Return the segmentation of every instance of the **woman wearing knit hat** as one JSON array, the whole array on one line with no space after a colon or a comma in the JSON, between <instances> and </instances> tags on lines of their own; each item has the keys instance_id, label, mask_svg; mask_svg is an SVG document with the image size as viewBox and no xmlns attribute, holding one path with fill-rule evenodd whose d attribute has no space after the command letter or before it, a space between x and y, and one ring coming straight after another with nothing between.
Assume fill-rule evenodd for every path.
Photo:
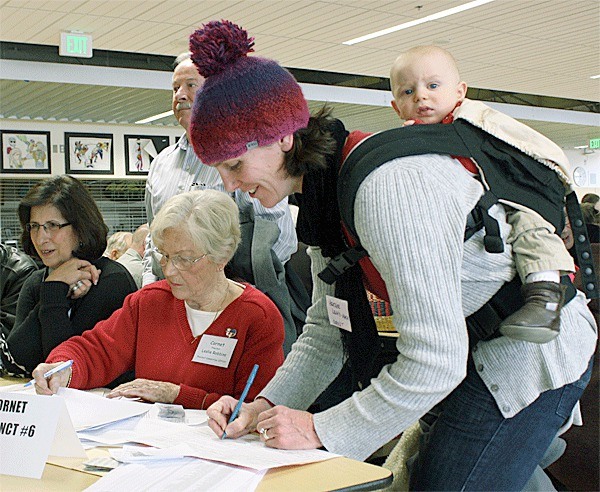
<instances>
[{"instance_id":1,"label":"woman wearing knit hat","mask_svg":"<svg viewBox=\"0 0 600 492\"><path fill-rule=\"evenodd\" d=\"M252 403L244 404L237 420L227 423L237 401L225 396L208 409L209 424L215 433L235 437L257 430L267 446L285 449L321 448L357 459L364 459L435 407L438 420L420 446L418 458L411 472L411 488L421 490L521 490L589 381L589 364L596 342L596 327L580 293L564 307L560 336L543 346L499 337L470 348L464 317L480 309L516 271L509 247L503 253L487 254L483 247L483 230L463 243L466 218L482 194L482 186L448 156L426 155L394 159L369 174L359 187L353 209L356 229L385 285L399 335L397 359L373 374L371 360L378 342L372 319L360 315L365 296L361 289L347 289L349 318L333 326L344 314L344 303L335 297L338 287L357 285L346 277L331 287L315 275L326 267L327 260L345 249L336 194L336 180L340 163L366 134L348 131L324 111L310 118L301 89L290 73L271 60L249 55L254 43L244 30L227 21L208 23L191 36L192 59L207 82L196 97L191 124L194 149L203 162L217 168L228 191L242 188L268 207L294 192L299 205L298 238L309 245L314 282L313 301L304 331L275 377ZM348 356L357 381L357 392L336 406L314 414L305 411L339 373ZM511 231L499 206L496 215L504 238ZM436 203L435 217L430 204Z\"/></svg>"}]
</instances>

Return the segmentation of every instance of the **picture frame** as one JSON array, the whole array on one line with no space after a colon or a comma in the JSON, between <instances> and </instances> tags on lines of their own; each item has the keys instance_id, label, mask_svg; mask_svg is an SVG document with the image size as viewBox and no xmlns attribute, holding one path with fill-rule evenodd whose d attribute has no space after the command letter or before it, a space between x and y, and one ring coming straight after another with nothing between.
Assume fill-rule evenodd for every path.
<instances>
[{"instance_id":1,"label":"picture frame","mask_svg":"<svg viewBox=\"0 0 600 492\"><path fill-rule=\"evenodd\" d=\"M114 174L113 134L89 133L79 133L65 132L65 170L67 174Z\"/></svg>"},{"instance_id":2,"label":"picture frame","mask_svg":"<svg viewBox=\"0 0 600 492\"><path fill-rule=\"evenodd\" d=\"M165 148L169 146L169 136L141 135L124 135L125 163L125 170L127 175L147 175L149 171L150 165L154 158Z\"/></svg>"},{"instance_id":3,"label":"picture frame","mask_svg":"<svg viewBox=\"0 0 600 492\"><path fill-rule=\"evenodd\" d=\"M50 131L0 130L0 140L2 148L0 155L0 173L51 174L51 148Z\"/></svg>"}]
</instances>

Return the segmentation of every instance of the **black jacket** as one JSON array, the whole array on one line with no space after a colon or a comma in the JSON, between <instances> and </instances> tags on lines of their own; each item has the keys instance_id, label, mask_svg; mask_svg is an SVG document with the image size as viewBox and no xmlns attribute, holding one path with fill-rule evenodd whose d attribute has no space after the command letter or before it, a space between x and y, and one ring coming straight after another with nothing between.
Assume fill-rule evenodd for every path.
<instances>
[{"instance_id":1,"label":"black jacket","mask_svg":"<svg viewBox=\"0 0 600 492\"><path fill-rule=\"evenodd\" d=\"M32 273L38 269L37 265L32 258L13 247L0 243L0 327L3 337L6 338L14 326L19 294L25 281Z\"/></svg>"}]
</instances>

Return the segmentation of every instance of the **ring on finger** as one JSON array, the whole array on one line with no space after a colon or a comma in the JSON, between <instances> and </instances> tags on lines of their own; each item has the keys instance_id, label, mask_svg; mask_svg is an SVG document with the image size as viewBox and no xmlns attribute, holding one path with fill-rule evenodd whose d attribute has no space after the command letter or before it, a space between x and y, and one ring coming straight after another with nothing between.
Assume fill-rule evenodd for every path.
<instances>
[{"instance_id":1,"label":"ring on finger","mask_svg":"<svg viewBox=\"0 0 600 492\"><path fill-rule=\"evenodd\" d=\"M267 429L263 428L259 429L259 434L263 436L265 440L265 441L269 439L267 432Z\"/></svg>"},{"instance_id":2,"label":"ring on finger","mask_svg":"<svg viewBox=\"0 0 600 492\"><path fill-rule=\"evenodd\" d=\"M80 279L79 282L78 280L72 288L71 287L72 292L74 292L80 288L84 285L82 281Z\"/></svg>"}]
</instances>

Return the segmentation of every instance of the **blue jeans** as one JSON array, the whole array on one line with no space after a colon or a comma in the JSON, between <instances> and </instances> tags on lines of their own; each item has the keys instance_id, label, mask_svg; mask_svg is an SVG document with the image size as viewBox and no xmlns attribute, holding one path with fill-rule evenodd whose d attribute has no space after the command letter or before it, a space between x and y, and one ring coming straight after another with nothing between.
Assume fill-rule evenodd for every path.
<instances>
[{"instance_id":1,"label":"blue jeans","mask_svg":"<svg viewBox=\"0 0 600 492\"><path fill-rule=\"evenodd\" d=\"M421 439L418 456L412 466L410 480L410 490L479 491L518 491L523 489L560 428L569 416L574 406L581 396L591 377L592 362L579 380L558 389L544 392L535 401L512 418L505 419L500 412L491 394L477 373L471 357L469 357L467 375L461 384L433 411L422 419L421 423L424 433Z\"/></svg>"}]
</instances>

